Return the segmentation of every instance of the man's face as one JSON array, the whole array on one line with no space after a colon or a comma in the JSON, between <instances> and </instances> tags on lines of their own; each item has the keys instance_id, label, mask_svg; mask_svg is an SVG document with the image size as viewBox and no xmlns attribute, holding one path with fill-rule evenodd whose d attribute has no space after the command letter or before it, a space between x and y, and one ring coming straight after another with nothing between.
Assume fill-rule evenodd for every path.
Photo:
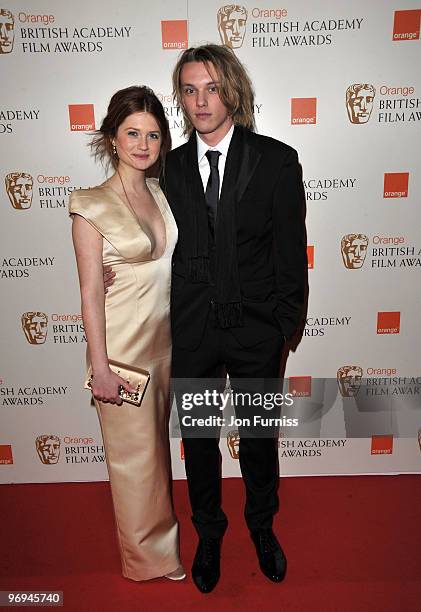
<instances>
[{"instance_id":1,"label":"man's face","mask_svg":"<svg viewBox=\"0 0 421 612\"><path fill-rule=\"evenodd\" d=\"M239 457L239 449L240 437L238 433L239 432L233 431L228 433L227 438L227 444L230 454L233 459L238 459Z\"/></svg>"},{"instance_id":2,"label":"man's face","mask_svg":"<svg viewBox=\"0 0 421 612\"><path fill-rule=\"evenodd\" d=\"M351 123L362 124L367 122L370 118L373 106L374 96L373 91L366 88L361 88L356 95L351 96L348 102L348 112Z\"/></svg>"},{"instance_id":3,"label":"man's face","mask_svg":"<svg viewBox=\"0 0 421 612\"><path fill-rule=\"evenodd\" d=\"M344 397L352 397L358 394L361 385L362 375L362 370L359 368L352 369L347 369L344 371L339 371L338 376L338 382L341 394Z\"/></svg>"},{"instance_id":4,"label":"man's face","mask_svg":"<svg viewBox=\"0 0 421 612\"><path fill-rule=\"evenodd\" d=\"M367 251L368 245L366 239L355 238L349 242L351 243L345 245L343 248L344 261L347 268L352 269L358 269L363 266Z\"/></svg>"},{"instance_id":5,"label":"man's face","mask_svg":"<svg viewBox=\"0 0 421 612\"><path fill-rule=\"evenodd\" d=\"M233 10L228 16L222 18L219 30L222 43L234 49L242 47L246 29L246 15L244 11Z\"/></svg>"},{"instance_id":6,"label":"man's face","mask_svg":"<svg viewBox=\"0 0 421 612\"><path fill-rule=\"evenodd\" d=\"M60 442L58 438L53 436L46 439L47 440L37 439L36 443L38 454L43 464L51 465L52 464L57 464L60 454Z\"/></svg>"},{"instance_id":7,"label":"man's face","mask_svg":"<svg viewBox=\"0 0 421 612\"><path fill-rule=\"evenodd\" d=\"M211 63L205 64L201 62L188 62L182 68L180 78L182 97L182 104L185 112L194 127L208 145L213 146L220 142L229 130L232 124L232 119L220 98L219 93L220 84L216 70Z\"/></svg>"},{"instance_id":8,"label":"man's face","mask_svg":"<svg viewBox=\"0 0 421 612\"><path fill-rule=\"evenodd\" d=\"M22 317L22 324L23 330L27 339L30 344L42 344L45 342L47 334L47 319L44 314L28 313Z\"/></svg>"},{"instance_id":9,"label":"man's face","mask_svg":"<svg viewBox=\"0 0 421 612\"><path fill-rule=\"evenodd\" d=\"M0 14L0 54L3 54L11 52L13 48L14 36L14 26L13 19L10 15Z\"/></svg>"},{"instance_id":10,"label":"man's face","mask_svg":"<svg viewBox=\"0 0 421 612\"><path fill-rule=\"evenodd\" d=\"M16 178L12 181L10 179L6 189L10 200L14 208L19 209L25 209L30 208L32 200L33 186L33 180L31 176L23 174L23 175Z\"/></svg>"}]
</instances>

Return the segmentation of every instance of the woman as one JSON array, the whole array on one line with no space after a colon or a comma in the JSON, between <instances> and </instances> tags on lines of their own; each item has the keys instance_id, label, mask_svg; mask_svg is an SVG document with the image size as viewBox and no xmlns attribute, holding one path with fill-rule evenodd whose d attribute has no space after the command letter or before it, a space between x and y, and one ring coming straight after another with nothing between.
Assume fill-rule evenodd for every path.
<instances>
[{"instance_id":1,"label":"woman","mask_svg":"<svg viewBox=\"0 0 421 612\"><path fill-rule=\"evenodd\" d=\"M69 206L73 221L73 238L79 275L83 317L88 343L88 364L93 369L92 389L104 439L124 576L134 580L146 580L161 576L180 581L186 576L178 557L178 526L173 510L170 492L168 426L170 362L171 348L169 313L171 266L171 257L177 238L177 229L169 207L156 179L147 177L159 171L171 144L168 125L162 105L148 87L130 87L113 94L107 114L91 145L97 158L110 160L116 172L99 187L72 192ZM130 392L133 388L109 368L109 359L150 372L150 380L140 407L121 401L119 386ZM103 282L103 265L112 265L118 274L105 300Z\"/></svg>"}]
</instances>

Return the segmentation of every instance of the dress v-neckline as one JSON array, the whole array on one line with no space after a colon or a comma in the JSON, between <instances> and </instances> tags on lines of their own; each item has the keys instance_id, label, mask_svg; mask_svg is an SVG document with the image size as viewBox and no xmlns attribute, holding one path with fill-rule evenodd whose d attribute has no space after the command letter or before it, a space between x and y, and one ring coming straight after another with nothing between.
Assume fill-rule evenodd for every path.
<instances>
[{"instance_id":1,"label":"dress v-neckline","mask_svg":"<svg viewBox=\"0 0 421 612\"><path fill-rule=\"evenodd\" d=\"M145 230L142 225L138 216L134 210L129 206L115 189L109 185L104 183L99 187L105 188L111 191L134 219L142 232L148 240L150 247L150 256L152 261L156 261L162 258L165 254L167 250L168 246L168 242L167 225L165 221L164 213L159 204L158 201L149 185L147 183L147 187L152 198L161 216L162 221L164 225L165 235L165 245L161 255L156 258L152 257L152 241L149 235ZM156 245L156 239L155 242Z\"/></svg>"}]
</instances>

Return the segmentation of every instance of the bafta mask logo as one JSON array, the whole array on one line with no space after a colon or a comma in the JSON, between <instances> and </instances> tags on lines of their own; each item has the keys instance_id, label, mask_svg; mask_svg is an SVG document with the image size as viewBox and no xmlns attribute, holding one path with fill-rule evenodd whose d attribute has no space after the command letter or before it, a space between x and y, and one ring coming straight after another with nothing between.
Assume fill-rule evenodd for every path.
<instances>
[{"instance_id":1,"label":"bafta mask logo","mask_svg":"<svg viewBox=\"0 0 421 612\"><path fill-rule=\"evenodd\" d=\"M36 448L40 461L45 465L54 465L58 463L60 455L60 439L58 436L51 434L45 434L37 437L35 441Z\"/></svg>"},{"instance_id":2,"label":"bafta mask logo","mask_svg":"<svg viewBox=\"0 0 421 612\"><path fill-rule=\"evenodd\" d=\"M7 9L0 9L0 54L6 54L12 52L13 48L14 40L14 18L12 13Z\"/></svg>"},{"instance_id":3,"label":"bafta mask logo","mask_svg":"<svg viewBox=\"0 0 421 612\"><path fill-rule=\"evenodd\" d=\"M233 459L239 459L239 448L240 438L239 433L236 429L227 433L227 444L230 454Z\"/></svg>"},{"instance_id":4,"label":"bafta mask logo","mask_svg":"<svg viewBox=\"0 0 421 612\"><path fill-rule=\"evenodd\" d=\"M14 208L20 210L27 209L31 207L33 191L33 178L29 173L13 172L6 175L5 180L6 192L13 207Z\"/></svg>"},{"instance_id":5,"label":"bafta mask logo","mask_svg":"<svg viewBox=\"0 0 421 612\"><path fill-rule=\"evenodd\" d=\"M37 311L30 311L32 312L27 312L22 315L21 320L22 329L28 342L33 345L37 345L44 344L46 340L48 328L48 318L45 313Z\"/></svg>"},{"instance_id":6,"label":"bafta mask logo","mask_svg":"<svg viewBox=\"0 0 421 612\"><path fill-rule=\"evenodd\" d=\"M369 121L373 107L373 104L376 91L373 85L367 83L363 84L351 84L346 91L346 105L349 121L354 124L363 124Z\"/></svg>"},{"instance_id":7,"label":"bafta mask logo","mask_svg":"<svg viewBox=\"0 0 421 612\"><path fill-rule=\"evenodd\" d=\"M340 367L337 372L337 381L340 393L341 393L342 397L353 397L357 395L360 389L362 379L363 371L360 366L350 365Z\"/></svg>"},{"instance_id":8,"label":"bafta mask logo","mask_svg":"<svg viewBox=\"0 0 421 612\"><path fill-rule=\"evenodd\" d=\"M420 451L421 453L421 426L418 430L418 442Z\"/></svg>"},{"instance_id":9,"label":"bafta mask logo","mask_svg":"<svg viewBox=\"0 0 421 612\"><path fill-rule=\"evenodd\" d=\"M242 47L246 30L247 14L246 8L237 4L230 4L221 7L218 11L217 16L217 24L220 37L222 44L234 49Z\"/></svg>"},{"instance_id":10,"label":"bafta mask logo","mask_svg":"<svg viewBox=\"0 0 421 612\"><path fill-rule=\"evenodd\" d=\"M363 266L367 252L368 246L368 237L363 234L349 234L342 237L341 242L341 250L343 262L347 269L359 269Z\"/></svg>"}]
</instances>

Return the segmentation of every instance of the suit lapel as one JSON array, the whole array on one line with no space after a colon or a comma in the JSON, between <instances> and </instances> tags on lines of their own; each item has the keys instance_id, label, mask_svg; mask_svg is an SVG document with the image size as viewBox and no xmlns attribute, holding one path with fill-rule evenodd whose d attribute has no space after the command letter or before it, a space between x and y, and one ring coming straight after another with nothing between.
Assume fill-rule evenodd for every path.
<instances>
[{"instance_id":1,"label":"suit lapel","mask_svg":"<svg viewBox=\"0 0 421 612\"><path fill-rule=\"evenodd\" d=\"M184 206L186 210L183 218L186 220L185 227L189 226L189 231L186 233L191 244L194 245L192 252L194 257L208 258L208 221L207 210L202 181L198 167L196 135L194 132L187 143L185 155L182 161L182 176L178 177L181 182L184 178L186 189Z\"/></svg>"},{"instance_id":2,"label":"suit lapel","mask_svg":"<svg viewBox=\"0 0 421 612\"><path fill-rule=\"evenodd\" d=\"M236 202L240 201L250 181L260 159L261 153L248 143L247 130L236 125L228 152L225 168L220 200L221 205L229 199L234 198Z\"/></svg>"},{"instance_id":3,"label":"suit lapel","mask_svg":"<svg viewBox=\"0 0 421 612\"><path fill-rule=\"evenodd\" d=\"M236 201L240 200L245 191L261 157L261 153L248 142L247 130L236 125L231 141L225 166L220 202L224 201L228 197L235 196ZM186 154L183 159L183 174L186 180L187 192L187 201L196 206L201 203L206 211L206 204L202 181L198 167L196 135L194 131L186 145Z\"/></svg>"},{"instance_id":4,"label":"suit lapel","mask_svg":"<svg viewBox=\"0 0 421 612\"><path fill-rule=\"evenodd\" d=\"M178 177L180 181L185 181L185 197L183 202L185 226L189 226L189 240L196 243L195 253L201 256L208 255L208 218L207 209L203 186L198 166L196 134L193 133L186 145L182 161L182 176ZM231 141L225 166L222 188L218 208L228 210L232 208L233 214L229 216L235 227L235 206L241 199L254 173L262 154L254 146L249 143L248 130L236 125ZM223 215L218 214L218 219Z\"/></svg>"},{"instance_id":5,"label":"suit lapel","mask_svg":"<svg viewBox=\"0 0 421 612\"><path fill-rule=\"evenodd\" d=\"M199 170L198 164L196 135L194 131L187 144L186 157L185 155L184 162L183 173L186 179L187 191L187 201L197 207L200 203L206 211L206 205L202 181Z\"/></svg>"}]
</instances>

